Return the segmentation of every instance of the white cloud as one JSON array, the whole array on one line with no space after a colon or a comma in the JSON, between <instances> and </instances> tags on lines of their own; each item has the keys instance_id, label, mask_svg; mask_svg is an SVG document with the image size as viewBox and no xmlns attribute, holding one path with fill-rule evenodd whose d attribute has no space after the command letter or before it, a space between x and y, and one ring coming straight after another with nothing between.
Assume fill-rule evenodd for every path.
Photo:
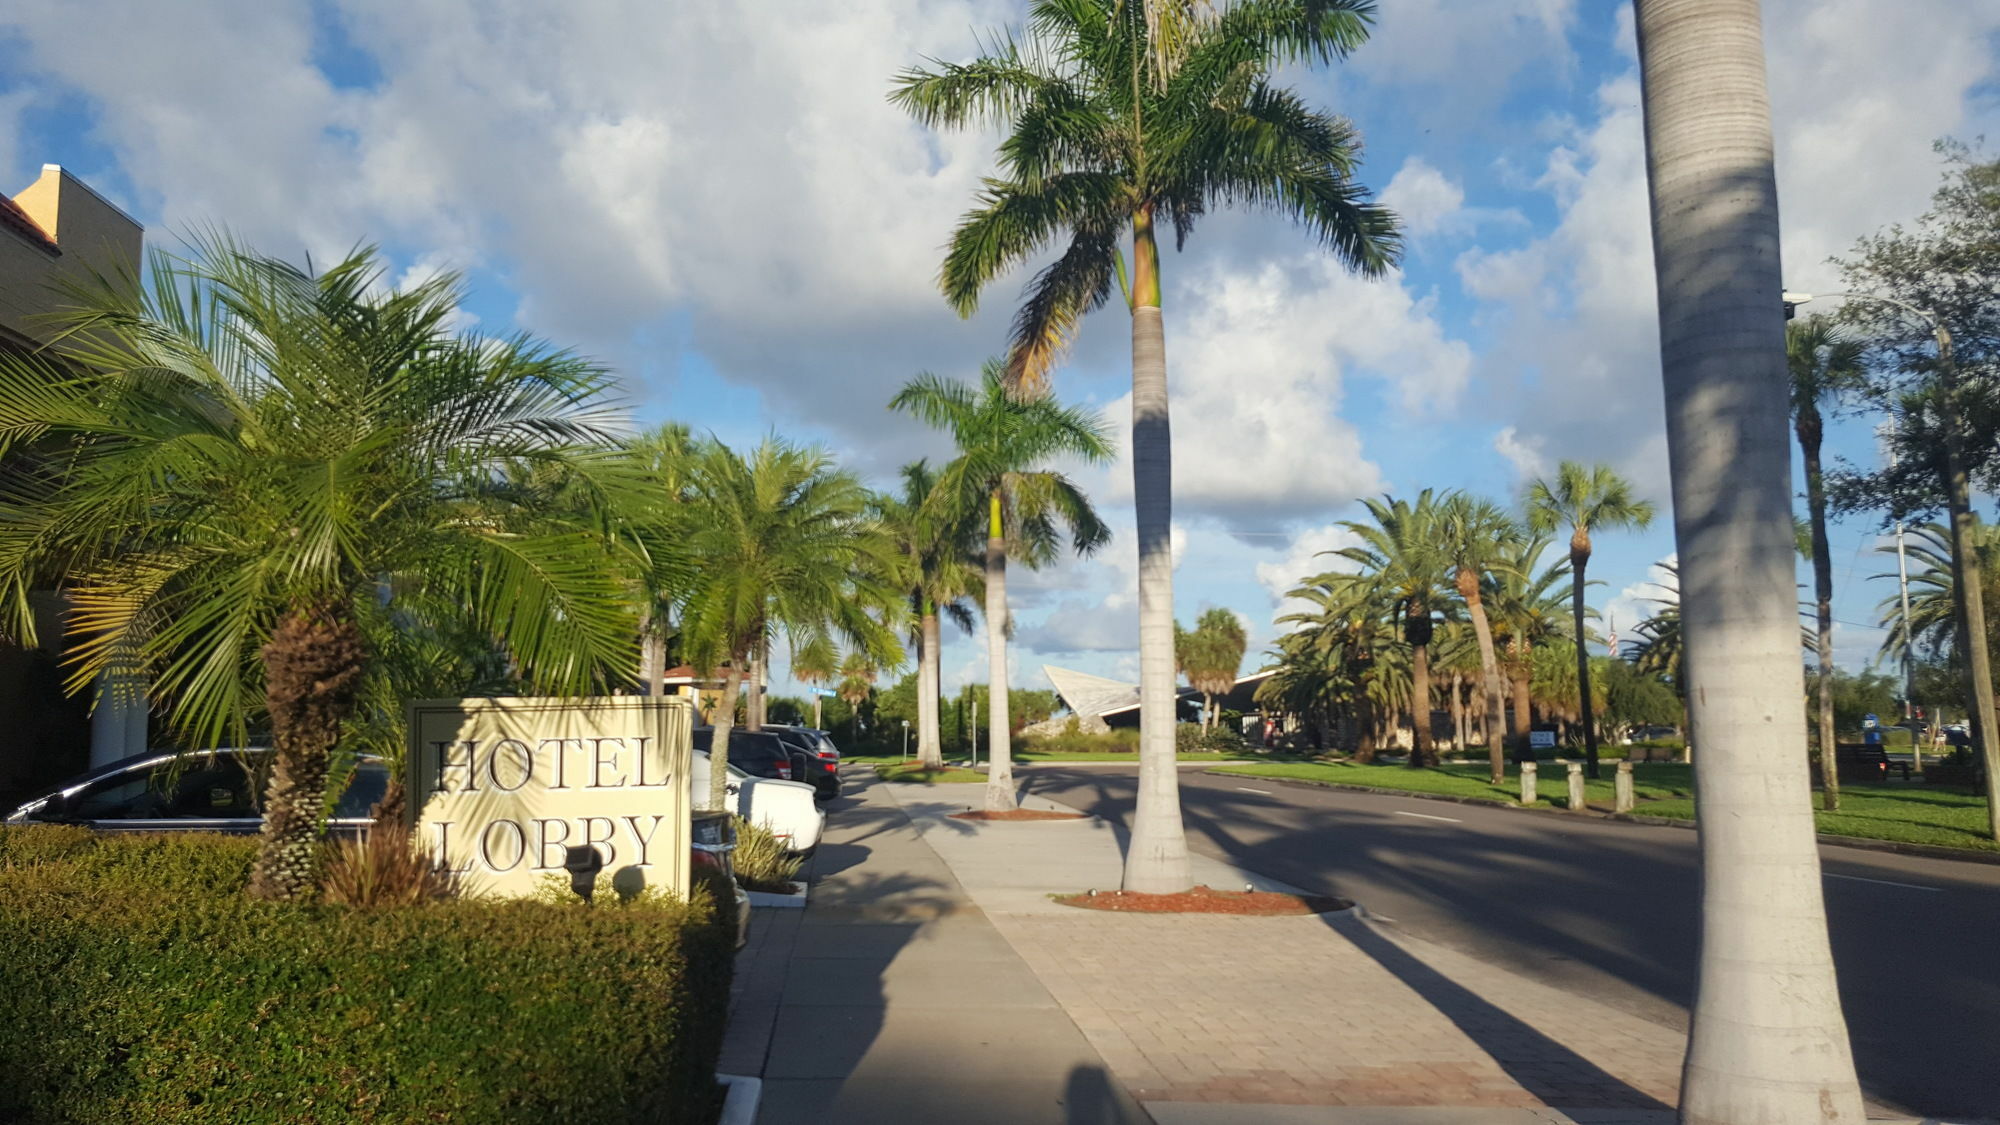
<instances>
[{"instance_id":1,"label":"white cloud","mask_svg":"<svg viewBox=\"0 0 2000 1125\"><path fill-rule=\"evenodd\" d=\"M1407 235L1420 236L1444 229L1462 210L1465 197L1464 188L1418 156L1410 156L1381 192L1380 202L1396 212Z\"/></svg>"},{"instance_id":2,"label":"white cloud","mask_svg":"<svg viewBox=\"0 0 2000 1125\"><path fill-rule=\"evenodd\" d=\"M1605 602L1599 611L1603 616L1597 628L1604 632L1615 626L1622 646L1626 641L1637 639L1636 627L1640 622L1657 614L1662 607L1663 600L1670 602L1677 598L1678 580L1670 568L1677 564L1677 552L1659 560L1647 569L1645 578L1622 588L1618 594Z\"/></svg>"},{"instance_id":3,"label":"white cloud","mask_svg":"<svg viewBox=\"0 0 2000 1125\"><path fill-rule=\"evenodd\" d=\"M1306 602L1287 598L1287 594L1310 577L1332 571L1346 571L1354 569L1353 563L1327 553L1361 544L1355 533L1336 523L1307 529L1294 536L1280 560L1256 563L1255 572L1257 581L1269 595L1272 608L1271 619L1310 608Z\"/></svg>"},{"instance_id":4,"label":"white cloud","mask_svg":"<svg viewBox=\"0 0 2000 1125\"><path fill-rule=\"evenodd\" d=\"M1546 438L1538 436L1525 438L1519 435L1518 427L1509 424L1495 434L1493 448L1513 466L1518 481L1528 481L1546 476L1550 471L1550 463L1545 450Z\"/></svg>"},{"instance_id":5,"label":"white cloud","mask_svg":"<svg viewBox=\"0 0 2000 1125\"><path fill-rule=\"evenodd\" d=\"M1093 559L1067 562L1064 567L1086 575L1080 594L1055 598L1040 622L1018 628L1016 644L1035 653L1056 654L1136 651L1138 634L1136 549L1129 535L1114 542L1109 549ZM1177 522L1170 529L1170 552L1177 572L1188 549L1189 537L1186 527Z\"/></svg>"},{"instance_id":6,"label":"white cloud","mask_svg":"<svg viewBox=\"0 0 2000 1125\"><path fill-rule=\"evenodd\" d=\"M1470 4L1452 0L1402 0L1383 6L1367 47L1357 53L1348 67L1377 83L1437 88L1449 91L1449 95L1418 102L1428 121L1443 127L1469 128L1479 108L1500 106L1514 83L1530 70L1568 73L1576 63L1565 34L1575 19L1576 0L1482 0Z\"/></svg>"}]
</instances>

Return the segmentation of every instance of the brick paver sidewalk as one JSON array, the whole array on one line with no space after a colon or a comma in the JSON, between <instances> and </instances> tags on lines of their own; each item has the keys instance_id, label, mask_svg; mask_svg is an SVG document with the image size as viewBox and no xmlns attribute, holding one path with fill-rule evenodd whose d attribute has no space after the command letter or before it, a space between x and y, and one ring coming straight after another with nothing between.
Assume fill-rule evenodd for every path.
<instances>
[{"instance_id":1,"label":"brick paver sidewalk","mask_svg":"<svg viewBox=\"0 0 2000 1125\"><path fill-rule=\"evenodd\" d=\"M1095 822L977 825L942 819L951 808L921 789L889 785L925 837L1128 1089L1144 1102L1214 1102L1320 1106L1594 1110L1596 1120L1651 1118L1674 1105L1685 1034L1351 916L1279 918L1123 915L1054 906L1040 893L1116 885L1117 836ZM1240 886L1249 877L1197 856L1197 881Z\"/></svg>"}]
</instances>

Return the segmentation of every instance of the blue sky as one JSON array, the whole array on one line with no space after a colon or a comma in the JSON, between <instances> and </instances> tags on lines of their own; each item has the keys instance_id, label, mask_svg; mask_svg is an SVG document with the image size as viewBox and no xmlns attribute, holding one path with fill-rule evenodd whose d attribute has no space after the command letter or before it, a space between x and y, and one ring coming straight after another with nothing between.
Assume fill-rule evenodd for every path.
<instances>
[{"instance_id":1,"label":"blue sky","mask_svg":"<svg viewBox=\"0 0 2000 1125\"><path fill-rule=\"evenodd\" d=\"M932 286L940 246L991 162L992 136L927 134L885 104L888 76L925 56L964 57L978 31L1017 22L1020 5L992 0L547 5L383 0L98 0L87 5L21 5L0 19L0 189L19 190L44 162L65 164L144 221L156 242L197 224L224 223L269 252L329 258L362 241L381 244L403 278L462 269L480 329L537 332L616 368L639 420L676 419L744 444L773 431L824 443L877 482L912 457L946 453L942 439L882 408L899 383L921 369L969 377L1001 345L1017 282L1001 282L969 322L948 311ZM1465 487L1511 502L1525 481L1563 457L1612 463L1665 508L1665 465L1636 77L1627 4L1601 0L1381 0L1377 34L1342 67L1293 77L1315 100L1353 118L1368 143L1362 179L1402 213L1411 242L1402 270L1378 282L1350 278L1274 216L1215 214L1165 263L1167 330L1175 414L1177 602L1183 620L1214 604L1236 610L1267 643L1284 589L1315 570L1364 495ZM1990 133L2000 117L2000 6L1957 0L1766 0L1765 14L1789 284L1810 291L1836 288L1827 259L1882 225L1920 213L1938 174L1932 139ZM1043 662L1135 677L1129 469L1078 469L1120 534L1100 556L1016 577L1015 683L1040 687ZM1834 529L1840 660L1858 668L1876 649L1874 603L1888 591L1874 520L1852 519ZM1599 538L1593 598L1628 636L1672 538L1665 517L1650 532ZM1113 308L1086 326L1057 390L1127 423L1126 321ZM985 678L983 646L948 635L944 667L950 682ZM1830 448L1872 464L1869 421L1837 424Z\"/></svg>"}]
</instances>

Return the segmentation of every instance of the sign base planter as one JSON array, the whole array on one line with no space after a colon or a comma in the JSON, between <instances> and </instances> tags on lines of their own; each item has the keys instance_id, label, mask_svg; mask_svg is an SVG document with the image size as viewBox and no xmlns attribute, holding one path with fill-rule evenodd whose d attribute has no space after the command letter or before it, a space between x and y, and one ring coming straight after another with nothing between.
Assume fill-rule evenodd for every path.
<instances>
[{"instance_id":1,"label":"sign base planter","mask_svg":"<svg viewBox=\"0 0 2000 1125\"><path fill-rule=\"evenodd\" d=\"M1171 914L1189 913L1258 916L1301 916L1346 910L1354 905L1349 901L1329 896L1301 895L1267 891L1219 891L1202 884L1189 890L1174 894L1145 894L1121 891L1092 892L1052 896L1060 904L1079 908L1128 913Z\"/></svg>"}]
</instances>

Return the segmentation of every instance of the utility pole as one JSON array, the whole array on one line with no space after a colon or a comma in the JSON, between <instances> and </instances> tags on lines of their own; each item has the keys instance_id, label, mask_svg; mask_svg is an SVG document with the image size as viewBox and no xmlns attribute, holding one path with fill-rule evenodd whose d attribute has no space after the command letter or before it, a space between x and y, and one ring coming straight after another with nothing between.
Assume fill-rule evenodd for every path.
<instances>
[{"instance_id":1,"label":"utility pole","mask_svg":"<svg viewBox=\"0 0 2000 1125\"><path fill-rule=\"evenodd\" d=\"M968 692L968 696L972 710L972 718L970 730L970 740L971 766L976 768L977 763L978 721L979 706L976 697Z\"/></svg>"},{"instance_id":2,"label":"utility pole","mask_svg":"<svg viewBox=\"0 0 2000 1125\"><path fill-rule=\"evenodd\" d=\"M1910 605L1908 591L1904 525L1899 518L1894 524L1904 640L1904 661L1905 685L1904 718L1906 727L1910 732L1914 773L1923 774L1922 748L1915 721L1914 710L1915 678ZM1889 434L1890 423L1885 421L1878 429L1892 470L1898 465L1898 452Z\"/></svg>"}]
</instances>

